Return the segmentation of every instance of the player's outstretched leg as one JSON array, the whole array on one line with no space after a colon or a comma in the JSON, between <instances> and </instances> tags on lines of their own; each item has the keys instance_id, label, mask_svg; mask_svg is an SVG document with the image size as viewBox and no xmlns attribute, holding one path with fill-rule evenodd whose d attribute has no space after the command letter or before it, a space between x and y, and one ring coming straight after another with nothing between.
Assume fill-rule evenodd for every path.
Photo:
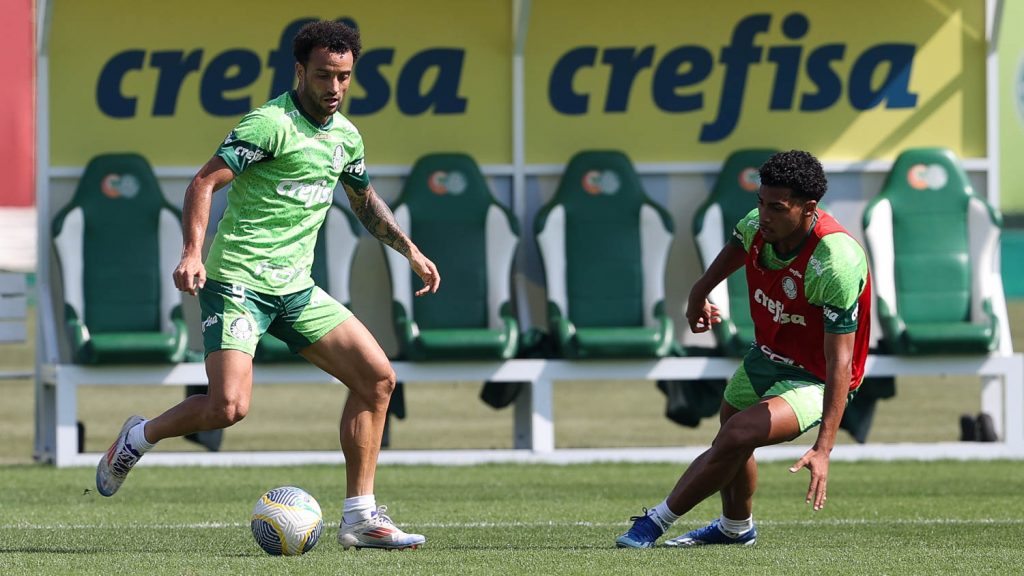
<instances>
[{"instance_id":1,"label":"player's outstretched leg","mask_svg":"<svg viewBox=\"0 0 1024 576\"><path fill-rule=\"evenodd\" d=\"M366 548L386 549L391 550L416 549L427 541L423 535L406 533L396 526L386 513L387 507L381 504L370 517L360 522L352 523L346 523L343 516L338 535L338 541L346 551L353 546L357 549Z\"/></svg>"},{"instance_id":2,"label":"player's outstretched leg","mask_svg":"<svg viewBox=\"0 0 1024 576\"><path fill-rule=\"evenodd\" d=\"M720 519L716 519L707 526L693 530L675 538L665 541L665 547L688 547L704 545L725 544L737 544L747 546L755 544L757 534L756 525L752 525L749 530L741 534L728 534L720 525Z\"/></svg>"},{"instance_id":3,"label":"player's outstretched leg","mask_svg":"<svg viewBox=\"0 0 1024 576\"><path fill-rule=\"evenodd\" d=\"M616 540L616 547L621 548L648 548L653 547L658 538L662 536L665 530L655 518L653 518L648 510L644 508L644 514L630 517L630 520L634 522L633 526L625 533L619 536Z\"/></svg>"},{"instance_id":4,"label":"player's outstretched leg","mask_svg":"<svg viewBox=\"0 0 1024 576\"><path fill-rule=\"evenodd\" d=\"M97 491L104 496L112 496L119 488L132 468L141 457L142 453L127 443L128 431L145 419L136 415L128 418L125 422L117 437L108 450L99 461L96 472L96 479Z\"/></svg>"}]
</instances>

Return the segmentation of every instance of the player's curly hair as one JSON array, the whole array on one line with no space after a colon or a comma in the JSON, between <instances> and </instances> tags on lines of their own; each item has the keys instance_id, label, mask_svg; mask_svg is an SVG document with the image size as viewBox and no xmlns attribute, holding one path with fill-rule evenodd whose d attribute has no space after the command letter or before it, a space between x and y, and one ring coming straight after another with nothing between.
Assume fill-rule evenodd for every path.
<instances>
[{"instance_id":1,"label":"player's curly hair","mask_svg":"<svg viewBox=\"0 0 1024 576\"><path fill-rule=\"evenodd\" d=\"M785 152L779 152L770 157L759 169L761 184L765 186L787 188L791 190L792 197L807 200L819 201L827 190L827 180L821 163L811 154L805 151L792 150Z\"/></svg>"},{"instance_id":2,"label":"player's curly hair","mask_svg":"<svg viewBox=\"0 0 1024 576\"><path fill-rule=\"evenodd\" d=\"M293 43L293 53L297 62L304 65L308 62L311 51L322 46L332 53L342 54L351 51L354 61L358 59L361 51L361 41L359 31L341 22L333 21L313 21L304 25L295 36Z\"/></svg>"}]
</instances>

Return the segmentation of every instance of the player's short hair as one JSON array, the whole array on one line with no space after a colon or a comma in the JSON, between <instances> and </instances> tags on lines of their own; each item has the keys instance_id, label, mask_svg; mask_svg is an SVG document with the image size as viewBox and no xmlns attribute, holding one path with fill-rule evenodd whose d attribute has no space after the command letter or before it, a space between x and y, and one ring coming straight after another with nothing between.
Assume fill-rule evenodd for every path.
<instances>
[{"instance_id":1,"label":"player's short hair","mask_svg":"<svg viewBox=\"0 0 1024 576\"><path fill-rule=\"evenodd\" d=\"M293 53L297 62L304 65L308 62L310 54L314 49L322 47L332 53L341 54L352 52L353 61L357 60L361 51L361 41L359 31L341 22L333 21L314 21L306 24L298 31L293 42Z\"/></svg>"},{"instance_id":2,"label":"player's short hair","mask_svg":"<svg viewBox=\"0 0 1024 576\"><path fill-rule=\"evenodd\" d=\"M773 154L759 169L761 184L765 186L787 188L791 190L792 197L807 200L819 201L827 190L827 180L821 163L810 152L795 150Z\"/></svg>"}]
</instances>

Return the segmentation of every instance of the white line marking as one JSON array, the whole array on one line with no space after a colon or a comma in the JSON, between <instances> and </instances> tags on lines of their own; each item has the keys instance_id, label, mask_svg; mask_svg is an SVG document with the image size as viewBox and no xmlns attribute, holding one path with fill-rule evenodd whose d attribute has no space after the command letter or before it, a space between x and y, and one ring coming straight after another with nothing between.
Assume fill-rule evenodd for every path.
<instances>
[{"instance_id":1,"label":"white line marking","mask_svg":"<svg viewBox=\"0 0 1024 576\"><path fill-rule=\"evenodd\" d=\"M953 518L926 518L912 519L900 518L886 519L873 519L776 520L757 520L758 524L764 526L877 526L893 525L924 526L948 525L953 526L984 525L997 526L1024 525L1024 518L1008 518L1004 519L986 518L973 519ZM141 524L128 523L66 524L62 523L40 524L26 522L0 525L0 530L174 530L188 529L200 530L250 527L248 522L214 522ZM503 522L467 522L413 523L408 527L419 529L433 528L446 529L493 528L497 529L518 528L620 528L628 526L629 522L556 522L552 521L544 522L507 521ZM683 521L678 523L678 527L703 524Z\"/></svg>"}]
</instances>

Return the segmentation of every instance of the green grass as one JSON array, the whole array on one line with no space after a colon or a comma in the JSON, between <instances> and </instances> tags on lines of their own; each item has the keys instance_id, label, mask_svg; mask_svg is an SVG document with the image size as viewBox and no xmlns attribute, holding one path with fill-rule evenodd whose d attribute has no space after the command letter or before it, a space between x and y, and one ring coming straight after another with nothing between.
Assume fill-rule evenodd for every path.
<instances>
[{"instance_id":1,"label":"green grass","mask_svg":"<svg viewBox=\"0 0 1024 576\"><path fill-rule=\"evenodd\" d=\"M983 574L1015 574L1024 563L1024 470L1019 462L833 462L827 509L815 514L803 503L807 474L789 475L784 462L762 464L755 510L760 529L759 544L751 549L615 550L613 538L627 528L626 517L661 500L686 465L601 464L565 466L383 467L375 490L399 523L428 535L427 547L406 553L343 552L334 540L345 476L340 467L206 469L139 467L119 495L107 500L94 493L93 469L58 469L31 465L33 392L31 380L0 381L0 474L5 488L0 503L0 571L4 574L622 574ZM696 429L681 428L663 418L664 397L648 382L566 382L554 389L558 447L707 445L717 428L712 418ZM479 383L455 382L407 387L408 420L394 422L391 436L394 449L511 447L512 411L493 411L478 400ZM345 394L343 387L282 385L258 387L249 418L227 432L224 450L337 449L336 423ZM896 398L880 402L870 440L890 442L956 440L958 414L977 412L980 384L970 378L899 378ZM298 484L319 498L328 526L321 543L303 558L271 558L258 549L249 532L248 515L259 494L272 486ZM102 451L128 413L155 414L181 399L181 389L117 387L80 390L79 413L87 428L86 450ZM0 346L0 368L31 369L31 346ZM671 535L701 524L719 513L713 498L682 519ZM1024 340L1024 300L1009 304L1017 351ZM161 443L161 451L197 449L180 439Z\"/></svg>"},{"instance_id":2,"label":"green grass","mask_svg":"<svg viewBox=\"0 0 1024 576\"><path fill-rule=\"evenodd\" d=\"M93 470L21 466L4 468L5 490L0 516L0 561L4 574L561 574L906 574L1013 574L1023 565L1024 477L1018 462L935 463L833 463L828 507L814 514L803 502L807 475L790 475L783 463L763 463L755 510L760 537L754 548L616 550L612 540L628 527L627 517L661 500L683 467L679 465L602 464L565 466L515 465L460 467L389 466L380 470L377 492L399 523L426 534L429 544L414 552L343 551L334 541L342 494L342 470L328 466L289 468L138 468L118 495L108 500L83 490L92 486ZM276 558L265 555L255 544L248 529L249 511L262 490L285 483L299 485L318 497L327 523L321 542L303 558ZM718 514L716 503L709 500L678 522L671 535L699 525Z\"/></svg>"}]
</instances>

